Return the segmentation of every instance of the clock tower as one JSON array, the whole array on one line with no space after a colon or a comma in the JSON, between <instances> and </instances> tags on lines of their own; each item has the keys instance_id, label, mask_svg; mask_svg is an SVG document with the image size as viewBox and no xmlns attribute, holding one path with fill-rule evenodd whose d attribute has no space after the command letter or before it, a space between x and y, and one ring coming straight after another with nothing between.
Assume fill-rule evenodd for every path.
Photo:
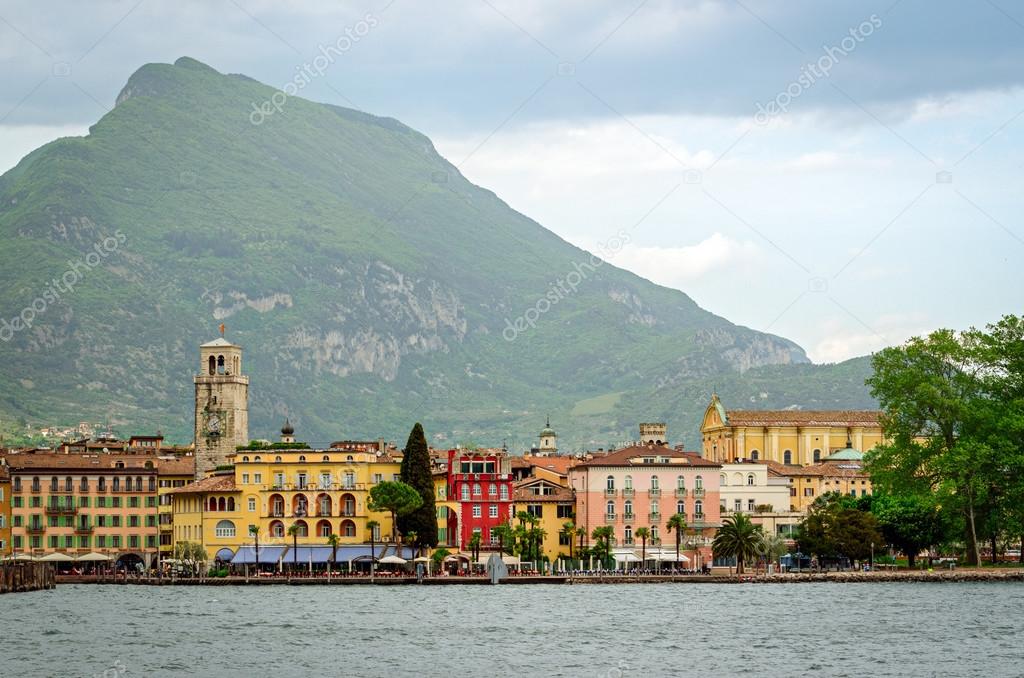
<instances>
[{"instance_id":1,"label":"clock tower","mask_svg":"<svg viewBox=\"0 0 1024 678\"><path fill-rule=\"evenodd\" d=\"M197 480L202 479L207 471L228 463L227 457L235 451L236 447L248 444L248 376L243 376L241 368L242 349L221 337L200 346L200 370L194 378L195 390L194 442L195 446L195 471Z\"/></svg>"}]
</instances>

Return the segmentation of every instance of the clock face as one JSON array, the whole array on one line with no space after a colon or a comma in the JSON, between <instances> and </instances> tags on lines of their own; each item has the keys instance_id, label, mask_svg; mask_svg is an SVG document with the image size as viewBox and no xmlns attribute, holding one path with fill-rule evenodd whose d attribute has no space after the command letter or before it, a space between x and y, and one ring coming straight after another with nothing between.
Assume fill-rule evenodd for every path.
<instances>
[{"instance_id":1,"label":"clock face","mask_svg":"<svg viewBox=\"0 0 1024 678\"><path fill-rule=\"evenodd\" d=\"M215 435L219 434L221 430L221 424L220 417L216 414L211 414L207 417L206 424L206 428L208 433Z\"/></svg>"}]
</instances>

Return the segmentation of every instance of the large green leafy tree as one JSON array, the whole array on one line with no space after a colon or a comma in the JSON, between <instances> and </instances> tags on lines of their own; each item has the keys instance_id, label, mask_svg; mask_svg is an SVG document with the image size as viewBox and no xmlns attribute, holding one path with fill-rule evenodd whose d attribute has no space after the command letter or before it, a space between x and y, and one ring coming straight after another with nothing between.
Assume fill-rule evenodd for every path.
<instances>
[{"instance_id":1,"label":"large green leafy tree","mask_svg":"<svg viewBox=\"0 0 1024 678\"><path fill-rule=\"evenodd\" d=\"M866 560L871 554L873 547L881 547L885 542L874 515L858 508L859 501L837 493L829 493L817 499L800 525L798 540L800 551L820 557L847 557L853 560Z\"/></svg>"},{"instance_id":2,"label":"large green leafy tree","mask_svg":"<svg viewBox=\"0 0 1024 678\"><path fill-rule=\"evenodd\" d=\"M422 498L414 488L400 481L385 481L371 487L368 506L371 511L384 512L390 512L392 519L392 540L397 544L398 524L397 517L409 514L422 504Z\"/></svg>"},{"instance_id":3,"label":"large green leafy tree","mask_svg":"<svg viewBox=\"0 0 1024 678\"><path fill-rule=\"evenodd\" d=\"M948 526L933 495L897 495L877 494L874 498L871 510L887 543L897 548L907 556L909 567L914 568L916 556L920 551L944 542L947 537Z\"/></svg>"},{"instance_id":4,"label":"large green leafy tree","mask_svg":"<svg viewBox=\"0 0 1024 678\"><path fill-rule=\"evenodd\" d=\"M427 443L422 425L417 422L410 432L400 469L400 477L402 482L416 489L422 500L421 505L406 515L398 517L398 528L403 533L415 532L418 536L418 545L434 547L438 544L438 532L434 486Z\"/></svg>"},{"instance_id":5,"label":"large green leafy tree","mask_svg":"<svg viewBox=\"0 0 1024 678\"><path fill-rule=\"evenodd\" d=\"M867 382L884 409L883 428L889 440L867 456L868 467L876 487L893 495L935 495L944 511L954 512L961 521L969 564L980 563L979 539L990 538L994 546L998 535L1018 528L1011 508L1023 493L1024 463L1024 324L1019 317L1007 316L984 331L975 329L962 333L941 329L923 338L913 338L903 346L884 349L873 357L874 374Z\"/></svg>"}]
</instances>

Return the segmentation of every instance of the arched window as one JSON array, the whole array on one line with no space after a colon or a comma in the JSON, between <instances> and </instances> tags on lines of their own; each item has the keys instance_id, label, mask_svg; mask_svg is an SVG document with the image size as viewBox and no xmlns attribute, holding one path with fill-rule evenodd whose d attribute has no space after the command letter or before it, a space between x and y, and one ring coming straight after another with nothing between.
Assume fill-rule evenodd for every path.
<instances>
[{"instance_id":1,"label":"arched window","mask_svg":"<svg viewBox=\"0 0 1024 678\"><path fill-rule=\"evenodd\" d=\"M231 512L235 510L235 501L233 497L229 497L227 500L227 511Z\"/></svg>"},{"instance_id":2,"label":"arched window","mask_svg":"<svg viewBox=\"0 0 1024 678\"><path fill-rule=\"evenodd\" d=\"M703 480L702 476L698 475L695 478L695 488L698 489L702 489L703 487Z\"/></svg>"},{"instance_id":3,"label":"arched window","mask_svg":"<svg viewBox=\"0 0 1024 678\"><path fill-rule=\"evenodd\" d=\"M821 457L821 450L819 449L814 449L813 452L813 461L816 463L820 461Z\"/></svg>"},{"instance_id":4,"label":"arched window","mask_svg":"<svg viewBox=\"0 0 1024 678\"><path fill-rule=\"evenodd\" d=\"M329 455L323 455L322 460L323 463L327 463L331 460L330 459Z\"/></svg>"},{"instance_id":5,"label":"arched window","mask_svg":"<svg viewBox=\"0 0 1024 678\"><path fill-rule=\"evenodd\" d=\"M488 485L488 497L496 497L498 490L497 485L493 483Z\"/></svg>"},{"instance_id":6,"label":"arched window","mask_svg":"<svg viewBox=\"0 0 1024 678\"><path fill-rule=\"evenodd\" d=\"M223 511L227 510L226 507L226 500L224 497L220 497L218 501L218 509L219 511Z\"/></svg>"},{"instance_id":7,"label":"arched window","mask_svg":"<svg viewBox=\"0 0 1024 678\"><path fill-rule=\"evenodd\" d=\"M69 476L65 478L65 492L73 492L73 478Z\"/></svg>"},{"instance_id":8,"label":"arched window","mask_svg":"<svg viewBox=\"0 0 1024 678\"><path fill-rule=\"evenodd\" d=\"M293 515L303 517L308 515L308 500L306 496L298 493L293 500Z\"/></svg>"},{"instance_id":9,"label":"arched window","mask_svg":"<svg viewBox=\"0 0 1024 678\"><path fill-rule=\"evenodd\" d=\"M261 456L258 455L254 457L254 462L258 463L261 462Z\"/></svg>"},{"instance_id":10,"label":"arched window","mask_svg":"<svg viewBox=\"0 0 1024 678\"><path fill-rule=\"evenodd\" d=\"M214 497L210 497L209 500L209 511L217 511L217 499Z\"/></svg>"},{"instance_id":11,"label":"arched window","mask_svg":"<svg viewBox=\"0 0 1024 678\"><path fill-rule=\"evenodd\" d=\"M461 501L465 501L469 500L470 496L470 488L468 484L462 484L461 487Z\"/></svg>"},{"instance_id":12,"label":"arched window","mask_svg":"<svg viewBox=\"0 0 1024 678\"><path fill-rule=\"evenodd\" d=\"M756 461L759 459L759 453L757 449L751 451L750 456L751 456L751 460Z\"/></svg>"},{"instance_id":13,"label":"arched window","mask_svg":"<svg viewBox=\"0 0 1024 678\"><path fill-rule=\"evenodd\" d=\"M508 485L502 484L500 487L500 500L504 501L508 500Z\"/></svg>"},{"instance_id":14,"label":"arched window","mask_svg":"<svg viewBox=\"0 0 1024 678\"><path fill-rule=\"evenodd\" d=\"M720 473L720 486L727 486L728 483L726 474L722 473L721 475Z\"/></svg>"},{"instance_id":15,"label":"arched window","mask_svg":"<svg viewBox=\"0 0 1024 678\"><path fill-rule=\"evenodd\" d=\"M243 456L242 460L244 464L245 463L249 462L249 457L247 456Z\"/></svg>"},{"instance_id":16,"label":"arched window","mask_svg":"<svg viewBox=\"0 0 1024 678\"><path fill-rule=\"evenodd\" d=\"M342 522L341 527L342 536L347 537L356 537L356 527L354 522L350 520L346 520Z\"/></svg>"},{"instance_id":17,"label":"arched window","mask_svg":"<svg viewBox=\"0 0 1024 678\"><path fill-rule=\"evenodd\" d=\"M115 476L112 480L112 489L115 493L120 490L120 476Z\"/></svg>"},{"instance_id":18,"label":"arched window","mask_svg":"<svg viewBox=\"0 0 1024 678\"><path fill-rule=\"evenodd\" d=\"M624 479L624 489L633 489L633 483L631 475L626 475Z\"/></svg>"},{"instance_id":19,"label":"arched window","mask_svg":"<svg viewBox=\"0 0 1024 678\"><path fill-rule=\"evenodd\" d=\"M332 527L330 521L322 520L317 522L317 532L318 536L323 537L329 537L332 533Z\"/></svg>"},{"instance_id":20,"label":"arched window","mask_svg":"<svg viewBox=\"0 0 1024 678\"><path fill-rule=\"evenodd\" d=\"M473 496L476 497L482 496L481 485L478 483L474 483L473 488Z\"/></svg>"},{"instance_id":21,"label":"arched window","mask_svg":"<svg viewBox=\"0 0 1024 678\"><path fill-rule=\"evenodd\" d=\"M302 537L309 537L307 522L300 520L293 523L297 529L297 536Z\"/></svg>"},{"instance_id":22,"label":"arched window","mask_svg":"<svg viewBox=\"0 0 1024 678\"><path fill-rule=\"evenodd\" d=\"M151 476L148 482L148 486L149 492L155 492L157 489L157 482L156 477Z\"/></svg>"},{"instance_id":23,"label":"arched window","mask_svg":"<svg viewBox=\"0 0 1024 678\"><path fill-rule=\"evenodd\" d=\"M627 500L624 505L624 515L628 518L633 515L633 504L631 500Z\"/></svg>"},{"instance_id":24,"label":"arched window","mask_svg":"<svg viewBox=\"0 0 1024 678\"><path fill-rule=\"evenodd\" d=\"M788 465L792 463L792 452L788 449L784 451L783 459L783 463Z\"/></svg>"},{"instance_id":25,"label":"arched window","mask_svg":"<svg viewBox=\"0 0 1024 678\"><path fill-rule=\"evenodd\" d=\"M282 461L282 457L280 456L275 456L275 463L281 463Z\"/></svg>"},{"instance_id":26,"label":"arched window","mask_svg":"<svg viewBox=\"0 0 1024 678\"><path fill-rule=\"evenodd\" d=\"M332 513L332 503L331 498L327 493L323 493L318 495L316 503L317 507L317 516L330 516Z\"/></svg>"},{"instance_id":27,"label":"arched window","mask_svg":"<svg viewBox=\"0 0 1024 678\"><path fill-rule=\"evenodd\" d=\"M305 455L300 455L298 459L300 463L301 462L305 462L306 460L306 459Z\"/></svg>"},{"instance_id":28,"label":"arched window","mask_svg":"<svg viewBox=\"0 0 1024 678\"><path fill-rule=\"evenodd\" d=\"M347 516L356 516L356 501L354 496L350 494L344 494L341 498L342 515Z\"/></svg>"},{"instance_id":29,"label":"arched window","mask_svg":"<svg viewBox=\"0 0 1024 678\"><path fill-rule=\"evenodd\" d=\"M271 515L277 517L283 517L284 513L284 500L282 496L274 493L270 498Z\"/></svg>"},{"instance_id":30,"label":"arched window","mask_svg":"<svg viewBox=\"0 0 1024 678\"><path fill-rule=\"evenodd\" d=\"M285 537L285 529L283 523L280 521L273 521L270 525L270 532L271 536L276 537Z\"/></svg>"},{"instance_id":31,"label":"arched window","mask_svg":"<svg viewBox=\"0 0 1024 678\"><path fill-rule=\"evenodd\" d=\"M624 543L628 545L633 543L633 534L632 527L627 525L624 529Z\"/></svg>"},{"instance_id":32,"label":"arched window","mask_svg":"<svg viewBox=\"0 0 1024 678\"><path fill-rule=\"evenodd\" d=\"M749 486L753 486L755 483L755 476L752 474L748 474L746 479L748 487Z\"/></svg>"},{"instance_id":33,"label":"arched window","mask_svg":"<svg viewBox=\"0 0 1024 678\"><path fill-rule=\"evenodd\" d=\"M694 507L694 512L696 517L699 517L703 515L703 502L700 500L696 500Z\"/></svg>"},{"instance_id":34,"label":"arched window","mask_svg":"<svg viewBox=\"0 0 1024 678\"><path fill-rule=\"evenodd\" d=\"M225 361L223 355L219 355L217 358L217 374L225 374Z\"/></svg>"},{"instance_id":35,"label":"arched window","mask_svg":"<svg viewBox=\"0 0 1024 678\"><path fill-rule=\"evenodd\" d=\"M615 512L615 507L614 502L608 501L606 505L606 515L610 516L614 516Z\"/></svg>"},{"instance_id":36,"label":"arched window","mask_svg":"<svg viewBox=\"0 0 1024 678\"><path fill-rule=\"evenodd\" d=\"M677 489L685 489L685 478L683 475L679 475L678 477L677 475Z\"/></svg>"},{"instance_id":37,"label":"arched window","mask_svg":"<svg viewBox=\"0 0 1024 678\"><path fill-rule=\"evenodd\" d=\"M685 503L682 501L678 501L676 507L676 513L685 515Z\"/></svg>"},{"instance_id":38,"label":"arched window","mask_svg":"<svg viewBox=\"0 0 1024 678\"><path fill-rule=\"evenodd\" d=\"M236 528L234 523L229 520L221 520L216 524L215 531L216 537L221 538L232 538L236 536Z\"/></svg>"},{"instance_id":39,"label":"arched window","mask_svg":"<svg viewBox=\"0 0 1024 678\"><path fill-rule=\"evenodd\" d=\"M143 481L142 477L136 477L135 480L135 491L139 492L143 491Z\"/></svg>"},{"instance_id":40,"label":"arched window","mask_svg":"<svg viewBox=\"0 0 1024 678\"><path fill-rule=\"evenodd\" d=\"M615 481L613 476L609 475L606 479L606 489L611 490L615 490Z\"/></svg>"},{"instance_id":41,"label":"arched window","mask_svg":"<svg viewBox=\"0 0 1024 678\"><path fill-rule=\"evenodd\" d=\"M211 355L208 360L208 371L209 375L214 375L216 372L216 361L215 357Z\"/></svg>"},{"instance_id":42,"label":"arched window","mask_svg":"<svg viewBox=\"0 0 1024 678\"><path fill-rule=\"evenodd\" d=\"M656 543L660 540L659 533L659 528L656 526L652 526L650 529L650 538L652 543Z\"/></svg>"},{"instance_id":43,"label":"arched window","mask_svg":"<svg viewBox=\"0 0 1024 678\"><path fill-rule=\"evenodd\" d=\"M651 489L655 490L659 489L659 480L658 476L655 475L651 477Z\"/></svg>"},{"instance_id":44,"label":"arched window","mask_svg":"<svg viewBox=\"0 0 1024 678\"><path fill-rule=\"evenodd\" d=\"M354 461L354 457L351 455L347 455L346 460L347 461L351 462Z\"/></svg>"}]
</instances>

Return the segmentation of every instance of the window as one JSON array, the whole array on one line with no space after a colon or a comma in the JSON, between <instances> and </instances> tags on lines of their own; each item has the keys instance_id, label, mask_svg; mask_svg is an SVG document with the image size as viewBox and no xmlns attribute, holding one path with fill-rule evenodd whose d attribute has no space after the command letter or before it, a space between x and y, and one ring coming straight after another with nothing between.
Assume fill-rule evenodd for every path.
<instances>
[{"instance_id":1,"label":"window","mask_svg":"<svg viewBox=\"0 0 1024 678\"><path fill-rule=\"evenodd\" d=\"M652 542L657 542L659 539L659 528L656 526L652 526L650 529L650 537Z\"/></svg>"},{"instance_id":2,"label":"window","mask_svg":"<svg viewBox=\"0 0 1024 678\"><path fill-rule=\"evenodd\" d=\"M249 462L250 460L248 456L243 456L242 460L244 464L245 463Z\"/></svg>"},{"instance_id":3,"label":"window","mask_svg":"<svg viewBox=\"0 0 1024 678\"><path fill-rule=\"evenodd\" d=\"M383 482L383 474L379 473L375 473L372 477L372 481L374 484L378 484L382 482Z\"/></svg>"},{"instance_id":4,"label":"window","mask_svg":"<svg viewBox=\"0 0 1024 678\"><path fill-rule=\"evenodd\" d=\"M354 472L350 471L346 471L344 475L344 484L345 488L350 489L354 488L355 484L355 476Z\"/></svg>"},{"instance_id":5,"label":"window","mask_svg":"<svg viewBox=\"0 0 1024 678\"><path fill-rule=\"evenodd\" d=\"M624 479L624 489L633 489L633 483L631 475L627 475Z\"/></svg>"},{"instance_id":6,"label":"window","mask_svg":"<svg viewBox=\"0 0 1024 678\"><path fill-rule=\"evenodd\" d=\"M296 476L296 483L300 489L306 489L308 482L308 478L306 472L299 472Z\"/></svg>"},{"instance_id":7,"label":"window","mask_svg":"<svg viewBox=\"0 0 1024 678\"><path fill-rule=\"evenodd\" d=\"M628 545L633 543L633 531L631 526L626 526L624 529L624 543Z\"/></svg>"},{"instance_id":8,"label":"window","mask_svg":"<svg viewBox=\"0 0 1024 678\"><path fill-rule=\"evenodd\" d=\"M721 475L720 473L720 486L726 486L728 483L726 474L722 473Z\"/></svg>"},{"instance_id":9,"label":"window","mask_svg":"<svg viewBox=\"0 0 1024 678\"><path fill-rule=\"evenodd\" d=\"M470 489L468 485L464 484L461 487L461 501L468 501L470 497L469 493Z\"/></svg>"},{"instance_id":10,"label":"window","mask_svg":"<svg viewBox=\"0 0 1024 678\"><path fill-rule=\"evenodd\" d=\"M685 515L685 503L682 501L678 501L676 507L676 513Z\"/></svg>"},{"instance_id":11,"label":"window","mask_svg":"<svg viewBox=\"0 0 1024 678\"><path fill-rule=\"evenodd\" d=\"M277 463L281 463L282 461L282 457L280 456L275 456L274 462Z\"/></svg>"},{"instance_id":12,"label":"window","mask_svg":"<svg viewBox=\"0 0 1024 678\"><path fill-rule=\"evenodd\" d=\"M784 451L783 458L783 463L788 465L792 463L792 452L788 449Z\"/></svg>"},{"instance_id":13,"label":"window","mask_svg":"<svg viewBox=\"0 0 1024 678\"><path fill-rule=\"evenodd\" d=\"M250 477L249 473L243 473L242 476L242 484L250 484Z\"/></svg>"},{"instance_id":14,"label":"window","mask_svg":"<svg viewBox=\"0 0 1024 678\"><path fill-rule=\"evenodd\" d=\"M258 485L263 483L262 482L262 474L260 473L255 473L253 477L254 481L254 483Z\"/></svg>"},{"instance_id":15,"label":"window","mask_svg":"<svg viewBox=\"0 0 1024 678\"><path fill-rule=\"evenodd\" d=\"M543 506L540 504L528 504L526 508L527 513L537 518L543 518Z\"/></svg>"},{"instance_id":16,"label":"window","mask_svg":"<svg viewBox=\"0 0 1024 678\"><path fill-rule=\"evenodd\" d=\"M659 479L657 475L651 477L651 489L655 490L659 489Z\"/></svg>"},{"instance_id":17,"label":"window","mask_svg":"<svg viewBox=\"0 0 1024 678\"><path fill-rule=\"evenodd\" d=\"M278 472L274 474L274 484L275 488L283 488L285 481L285 477L284 473Z\"/></svg>"},{"instance_id":18,"label":"window","mask_svg":"<svg viewBox=\"0 0 1024 678\"><path fill-rule=\"evenodd\" d=\"M755 500L753 499L748 499L747 505L747 509L750 513L751 512L755 511Z\"/></svg>"},{"instance_id":19,"label":"window","mask_svg":"<svg viewBox=\"0 0 1024 678\"><path fill-rule=\"evenodd\" d=\"M481 486L478 482L473 485L473 496L476 497L480 497L482 493L481 492Z\"/></svg>"},{"instance_id":20,"label":"window","mask_svg":"<svg viewBox=\"0 0 1024 678\"><path fill-rule=\"evenodd\" d=\"M329 521L324 520L318 523L318 532L320 537L329 537L332 533L332 529L331 525Z\"/></svg>"},{"instance_id":21,"label":"window","mask_svg":"<svg viewBox=\"0 0 1024 678\"><path fill-rule=\"evenodd\" d=\"M606 479L606 490L615 490L615 482L613 476L609 475Z\"/></svg>"},{"instance_id":22,"label":"window","mask_svg":"<svg viewBox=\"0 0 1024 678\"><path fill-rule=\"evenodd\" d=\"M756 450L752 450L750 456L751 460L756 461L759 459L759 454L758 450L754 449Z\"/></svg>"},{"instance_id":23,"label":"window","mask_svg":"<svg viewBox=\"0 0 1024 678\"><path fill-rule=\"evenodd\" d=\"M572 519L574 516L574 507L571 505L567 505L559 504L556 508L556 517L560 519Z\"/></svg>"},{"instance_id":24,"label":"window","mask_svg":"<svg viewBox=\"0 0 1024 678\"><path fill-rule=\"evenodd\" d=\"M330 459L329 455L323 455L322 458L322 462L325 463L329 463Z\"/></svg>"},{"instance_id":25,"label":"window","mask_svg":"<svg viewBox=\"0 0 1024 678\"><path fill-rule=\"evenodd\" d=\"M221 520L216 524L215 531L216 537L221 538L230 538L236 536L236 528L234 523L229 520Z\"/></svg>"},{"instance_id":26,"label":"window","mask_svg":"<svg viewBox=\"0 0 1024 678\"><path fill-rule=\"evenodd\" d=\"M474 505L472 511L472 515L474 518L478 518L482 517L482 511L480 505Z\"/></svg>"},{"instance_id":27,"label":"window","mask_svg":"<svg viewBox=\"0 0 1024 678\"><path fill-rule=\"evenodd\" d=\"M813 452L813 461L816 463L820 461L821 457L821 450L819 449L814 449Z\"/></svg>"},{"instance_id":28,"label":"window","mask_svg":"<svg viewBox=\"0 0 1024 678\"><path fill-rule=\"evenodd\" d=\"M703 480L702 476L699 475L695 477L695 488L698 489L702 489L703 487Z\"/></svg>"},{"instance_id":29,"label":"window","mask_svg":"<svg viewBox=\"0 0 1024 678\"><path fill-rule=\"evenodd\" d=\"M813 497L814 495L814 489L811 487L808 487L804 488L804 496L807 497Z\"/></svg>"},{"instance_id":30,"label":"window","mask_svg":"<svg viewBox=\"0 0 1024 678\"><path fill-rule=\"evenodd\" d=\"M498 506L495 504L491 504L489 507L489 518L498 518Z\"/></svg>"},{"instance_id":31,"label":"window","mask_svg":"<svg viewBox=\"0 0 1024 678\"><path fill-rule=\"evenodd\" d=\"M493 498L497 496L497 484L491 483L488 487L488 496Z\"/></svg>"},{"instance_id":32,"label":"window","mask_svg":"<svg viewBox=\"0 0 1024 678\"><path fill-rule=\"evenodd\" d=\"M741 506L742 502L739 498L734 500L734 505L733 510L736 511L741 511Z\"/></svg>"},{"instance_id":33,"label":"window","mask_svg":"<svg viewBox=\"0 0 1024 678\"><path fill-rule=\"evenodd\" d=\"M695 517L703 517L703 503L700 499L694 502L694 513Z\"/></svg>"},{"instance_id":34,"label":"window","mask_svg":"<svg viewBox=\"0 0 1024 678\"><path fill-rule=\"evenodd\" d=\"M500 490L500 499L503 501L507 501L509 497L509 491L507 485L501 485Z\"/></svg>"},{"instance_id":35,"label":"window","mask_svg":"<svg viewBox=\"0 0 1024 678\"><path fill-rule=\"evenodd\" d=\"M305 455L299 455L298 461L301 462L305 462L306 460L306 459Z\"/></svg>"},{"instance_id":36,"label":"window","mask_svg":"<svg viewBox=\"0 0 1024 678\"><path fill-rule=\"evenodd\" d=\"M632 518L633 514L633 505L631 500L627 500L624 504L624 515L626 519Z\"/></svg>"},{"instance_id":37,"label":"window","mask_svg":"<svg viewBox=\"0 0 1024 678\"><path fill-rule=\"evenodd\" d=\"M755 476L752 474L748 474L747 479L747 486L751 486L755 485Z\"/></svg>"},{"instance_id":38,"label":"window","mask_svg":"<svg viewBox=\"0 0 1024 678\"><path fill-rule=\"evenodd\" d=\"M248 498L248 511L251 512L255 512L256 510L256 499L252 497Z\"/></svg>"},{"instance_id":39,"label":"window","mask_svg":"<svg viewBox=\"0 0 1024 678\"><path fill-rule=\"evenodd\" d=\"M685 489L685 480L684 476L680 475L681 476L677 476L677 489Z\"/></svg>"},{"instance_id":40,"label":"window","mask_svg":"<svg viewBox=\"0 0 1024 678\"><path fill-rule=\"evenodd\" d=\"M615 513L615 505L613 501L608 501L606 505L606 515L614 517Z\"/></svg>"}]
</instances>

